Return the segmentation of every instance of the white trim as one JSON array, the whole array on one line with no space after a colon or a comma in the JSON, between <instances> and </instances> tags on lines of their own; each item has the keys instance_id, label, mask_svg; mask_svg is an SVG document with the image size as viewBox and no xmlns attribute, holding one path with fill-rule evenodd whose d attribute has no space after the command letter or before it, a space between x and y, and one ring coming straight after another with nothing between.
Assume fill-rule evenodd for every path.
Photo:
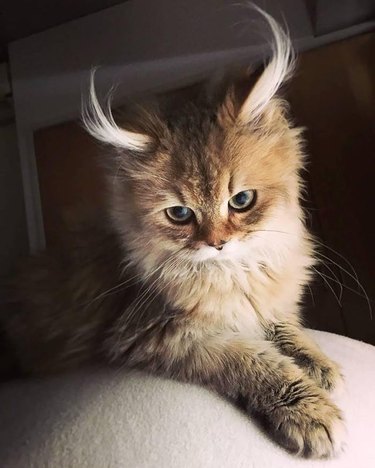
<instances>
[{"instance_id":1,"label":"white trim","mask_svg":"<svg viewBox=\"0 0 375 468\"><path fill-rule=\"evenodd\" d=\"M31 129L23 129L16 118L18 141L18 146L20 158L23 184L24 198L29 241L29 247L31 254L41 250L45 247L45 237L42 211L36 162L34 147L34 137Z\"/></svg>"}]
</instances>

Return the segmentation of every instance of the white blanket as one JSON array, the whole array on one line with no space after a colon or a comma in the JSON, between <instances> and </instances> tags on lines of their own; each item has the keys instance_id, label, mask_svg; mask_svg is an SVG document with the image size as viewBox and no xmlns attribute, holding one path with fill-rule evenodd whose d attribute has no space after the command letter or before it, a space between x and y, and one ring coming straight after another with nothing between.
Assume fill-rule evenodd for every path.
<instances>
[{"instance_id":1,"label":"white blanket","mask_svg":"<svg viewBox=\"0 0 375 468\"><path fill-rule=\"evenodd\" d=\"M343 468L375 468L375 347L354 340L323 332L311 332L324 351L342 365L346 380L346 389L338 400L345 412L348 430L347 450L338 459L318 461L301 460L289 455L270 441L247 417L222 399L201 388L152 377L141 373L96 369L90 369L72 374L7 383L0 388L0 466L6 468L199 468L292 468L296 467Z\"/></svg>"}]
</instances>

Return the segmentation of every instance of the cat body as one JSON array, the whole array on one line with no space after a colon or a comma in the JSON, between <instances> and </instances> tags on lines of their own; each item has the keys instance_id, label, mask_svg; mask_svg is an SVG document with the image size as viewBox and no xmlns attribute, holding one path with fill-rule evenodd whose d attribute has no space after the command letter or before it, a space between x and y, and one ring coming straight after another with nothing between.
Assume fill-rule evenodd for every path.
<instances>
[{"instance_id":1,"label":"cat body","mask_svg":"<svg viewBox=\"0 0 375 468\"><path fill-rule=\"evenodd\" d=\"M111 170L108 176L110 199L107 216L97 219L95 225L74 233L76 247L64 253L42 255L30 262L18 279L14 311L6 315L5 328L19 365L24 372L50 372L99 360L141 369L181 381L203 385L222 395L259 419L272 437L291 452L313 457L331 456L342 449L342 414L328 395L340 382L339 368L325 356L303 331L299 314L299 305L314 264L314 245L306 229L300 202L302 184L300 174L304 161L300 132L289 123L285 103L274 94L290 72L292 64L289 40L272 18L263 13L274 34L274 57L262 72L248 74L213 91L205 86L192 87L182 93L186 98L170 97L135 108L132 120L115 121L110 111L106 113L99 104L92 80L89 104L84 115L85 128L96 138L116 148L110 159Z\"/></svg>"}]
</instances>

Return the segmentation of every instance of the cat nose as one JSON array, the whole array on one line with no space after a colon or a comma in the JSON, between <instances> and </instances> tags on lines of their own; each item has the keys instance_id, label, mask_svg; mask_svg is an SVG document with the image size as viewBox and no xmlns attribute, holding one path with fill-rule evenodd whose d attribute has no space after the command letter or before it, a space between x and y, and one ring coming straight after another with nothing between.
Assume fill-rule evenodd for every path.
<instances>
[{"instance_id":1,"label":"cat nose","mask_svg":"<svg viewBox=\"0 0 375 468\"><path fill-rule=\"evenodd\" d=\"M219 251L223 249L223 246L228 242L225 240L221 240L215 243L211 242L212 243L208 243L207 242L208 246L214 247L217 250Z\"/></svg>"}]
</instances>

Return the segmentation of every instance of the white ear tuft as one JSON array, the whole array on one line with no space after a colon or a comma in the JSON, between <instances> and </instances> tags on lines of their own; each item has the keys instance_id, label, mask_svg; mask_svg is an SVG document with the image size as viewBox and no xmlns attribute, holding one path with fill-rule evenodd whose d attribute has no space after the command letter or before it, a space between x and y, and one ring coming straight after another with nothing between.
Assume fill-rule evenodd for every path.
<instances>
[{"instance_id":1,"label":"white ear tuft","mask_svg":"<svg viewBox=\"0 0 375 468\"><path fill-rule=\"evenodd\" d=\"M272 56L270 61L248 96L241 109L239 117L242 122L247 123L259 117L269 102L274 96L279 88L285 80L289 78L294 68L295 56L289 36L281 27L273 17L252 3L251 7L261 14L267 22L273 35L273 40L271 44L272 50Z\"/></svg>"},{"instance_id":2,"label":"white ear tuft","mask_svg":"<svg viewBox=\"0 0 375 468\"><path fill-rule=\"evenodd\" d=\"M151 141L150 137L146 135L129 131L119 128L114 119L111 110L111 100L109 96L108 100L106 113L103 109L98 100L94 86L95 68L91 73L90 78L89 97L87 102L83 104L82 113L82 120L87 132L100 141L117 147L140 152L144 151Z\"/></svg>"}]
</instances>

